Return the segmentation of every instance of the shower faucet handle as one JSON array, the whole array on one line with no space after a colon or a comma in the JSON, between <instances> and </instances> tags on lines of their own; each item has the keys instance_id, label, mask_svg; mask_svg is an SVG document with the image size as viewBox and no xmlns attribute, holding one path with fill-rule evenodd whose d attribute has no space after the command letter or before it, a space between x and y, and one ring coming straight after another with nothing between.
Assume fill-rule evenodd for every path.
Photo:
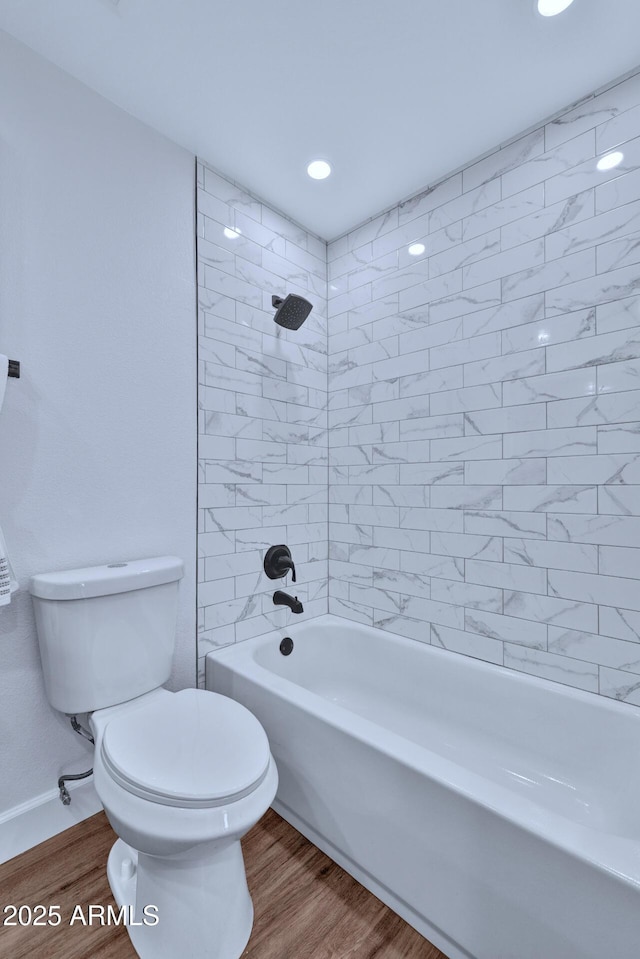
<instances>
[{"instance_id":1,"label":"shower faucet handle","mask_svg":"<svg viewBox=\"0 0 640 959\"><path fill-rule=\"evenodd\" d=\"M296 575L295 566L289 549L285 544L270 547L265 555L264 564L264 570L267 576L271 579L282 578L290 571L292 572L292 581L296 583Z\"/></svg>"}]
</instances>

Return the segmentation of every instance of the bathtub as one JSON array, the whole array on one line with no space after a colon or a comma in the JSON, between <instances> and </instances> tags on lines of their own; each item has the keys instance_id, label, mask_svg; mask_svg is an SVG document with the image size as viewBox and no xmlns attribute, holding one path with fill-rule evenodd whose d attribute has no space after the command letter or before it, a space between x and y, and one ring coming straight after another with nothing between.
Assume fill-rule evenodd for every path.
<instances>
[{"instance_id":1,"label":"bathtub","mask_svg":"<svg viewBox=\"0 0 640 959\"><path fill-rule=\"evenodd\" d=\"M207 687L237 699L255 714L266 729L281 777L274 809L452 959L637 959L640 955L640 710L328 615L208 654L206 668ZM295 643L291 655L283 656L278 647L286 635Z\"/></svg>"}]
</instances>

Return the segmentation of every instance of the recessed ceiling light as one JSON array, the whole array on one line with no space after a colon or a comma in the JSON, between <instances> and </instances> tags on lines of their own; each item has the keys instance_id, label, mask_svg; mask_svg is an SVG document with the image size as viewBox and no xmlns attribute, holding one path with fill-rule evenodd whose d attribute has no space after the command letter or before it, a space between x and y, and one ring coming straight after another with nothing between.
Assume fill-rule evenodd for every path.
<instances>
[{"instance_id":1,"label":"recessed ceiling light","mask_svg":"<svg viewBox=\"0 0 640 959\"><path fill-rule=\"evenodd\" d=\"M561 13L570 6L573 0L537 0L538 12L543 16L547 17L554 16Z\"/></svg>"},{"instance_id":2,"label":"recessed ceiling light","mask_svg":"<svg viewBox=\"0 0 640 959\"><path fill-rule=\"evenodd\" d=\"M623 152L615 151L604 156L599 159L597 165L597 169L601 171L606 171L614 168L620 164L624 158Z\"/></svg>"},{"instance_id":3,"label":"recessed ceiling light","mask_svg":"<svg viewBox=\"0 0 640 959\"><path fill-rule=\"evenodd\" d=\"M317 180L321 180L327 178L331 172L331 166L326 160L314 160L307 165L307 172L310 177Z\"/></svg>"},{"instance_id":4,"label":"recessed ceiling light","mask_svg":"<svg viewBox=\"0 0 640 959\"><path fill-rule=\"evenodd\" d=\"M241 235L241 231L229 227L225 227L223 231L224 236L230 239L233 239L237 238Z\"/></svg>"},{"instance_id":5,"label":"recessed ceiling light","mask_svg":"<svg viewBox=\"0 0 640 959\"><path fill-rule=\"evenodd\" d=\"M425 252L425 245L421 243L414 243L408 247L408 253L412 256L419 256Z\"/></svg>"}]
</instances>

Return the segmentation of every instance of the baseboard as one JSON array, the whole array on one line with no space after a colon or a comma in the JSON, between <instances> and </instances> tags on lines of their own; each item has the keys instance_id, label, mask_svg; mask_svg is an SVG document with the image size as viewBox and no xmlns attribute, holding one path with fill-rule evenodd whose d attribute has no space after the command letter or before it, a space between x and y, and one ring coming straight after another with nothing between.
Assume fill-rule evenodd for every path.
<instances>
[{"instance_id":1,"label":"baseboard","mask_svg":"<svg viewBox=\"0 0 640 959\"><path fill-rule=\"evenodd\" d=\"M70 805L65 806L61 803L57 789L51 790L7 811L0 815L0 864L5 862L100 811L102 807L91 780L76 785L68 784L69 792L72 798Z\"/></svg>"}]
</instances>

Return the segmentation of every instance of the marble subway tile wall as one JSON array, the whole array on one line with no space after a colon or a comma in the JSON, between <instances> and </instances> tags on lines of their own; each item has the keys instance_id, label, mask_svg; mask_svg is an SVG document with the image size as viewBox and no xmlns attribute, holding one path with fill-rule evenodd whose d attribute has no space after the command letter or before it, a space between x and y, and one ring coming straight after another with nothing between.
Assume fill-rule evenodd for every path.
<instances>
[{"instance_id":1,"label":"marble subway tile wall","mask_svg":"<svg viewBox=\"0 0 640 959\"><path fill-rule=\"evenodd\" d=\"M273 590L281 587L301 598L306 619L327 612L327 531L328 511L326 243L297 226L203 163L198 163L197 200L197 251L199 322L199 475L198 498L199 515L198 652L200 680L207 651L286 625L296 618L287 608L273 606ZM298 331L287 331L273 322L272 293L281 296L297 292L315 305L312 313ZM265 549L280 542L289 545L296 565L298 582L269 580L262 569Z\"/></svg>"},{"instance_id":2,"label":"marble subway tile wall","mask_svg":"<svg viewBox=\"0 0 640 959\"><path fill-rule=\"evenodd\" d=\"M640 74L593 97L329 245L330 611L431 644L640 705ZM598 170L597 159L616 150L624 155L617 168Z\"/></svg>"}]
</instances>

